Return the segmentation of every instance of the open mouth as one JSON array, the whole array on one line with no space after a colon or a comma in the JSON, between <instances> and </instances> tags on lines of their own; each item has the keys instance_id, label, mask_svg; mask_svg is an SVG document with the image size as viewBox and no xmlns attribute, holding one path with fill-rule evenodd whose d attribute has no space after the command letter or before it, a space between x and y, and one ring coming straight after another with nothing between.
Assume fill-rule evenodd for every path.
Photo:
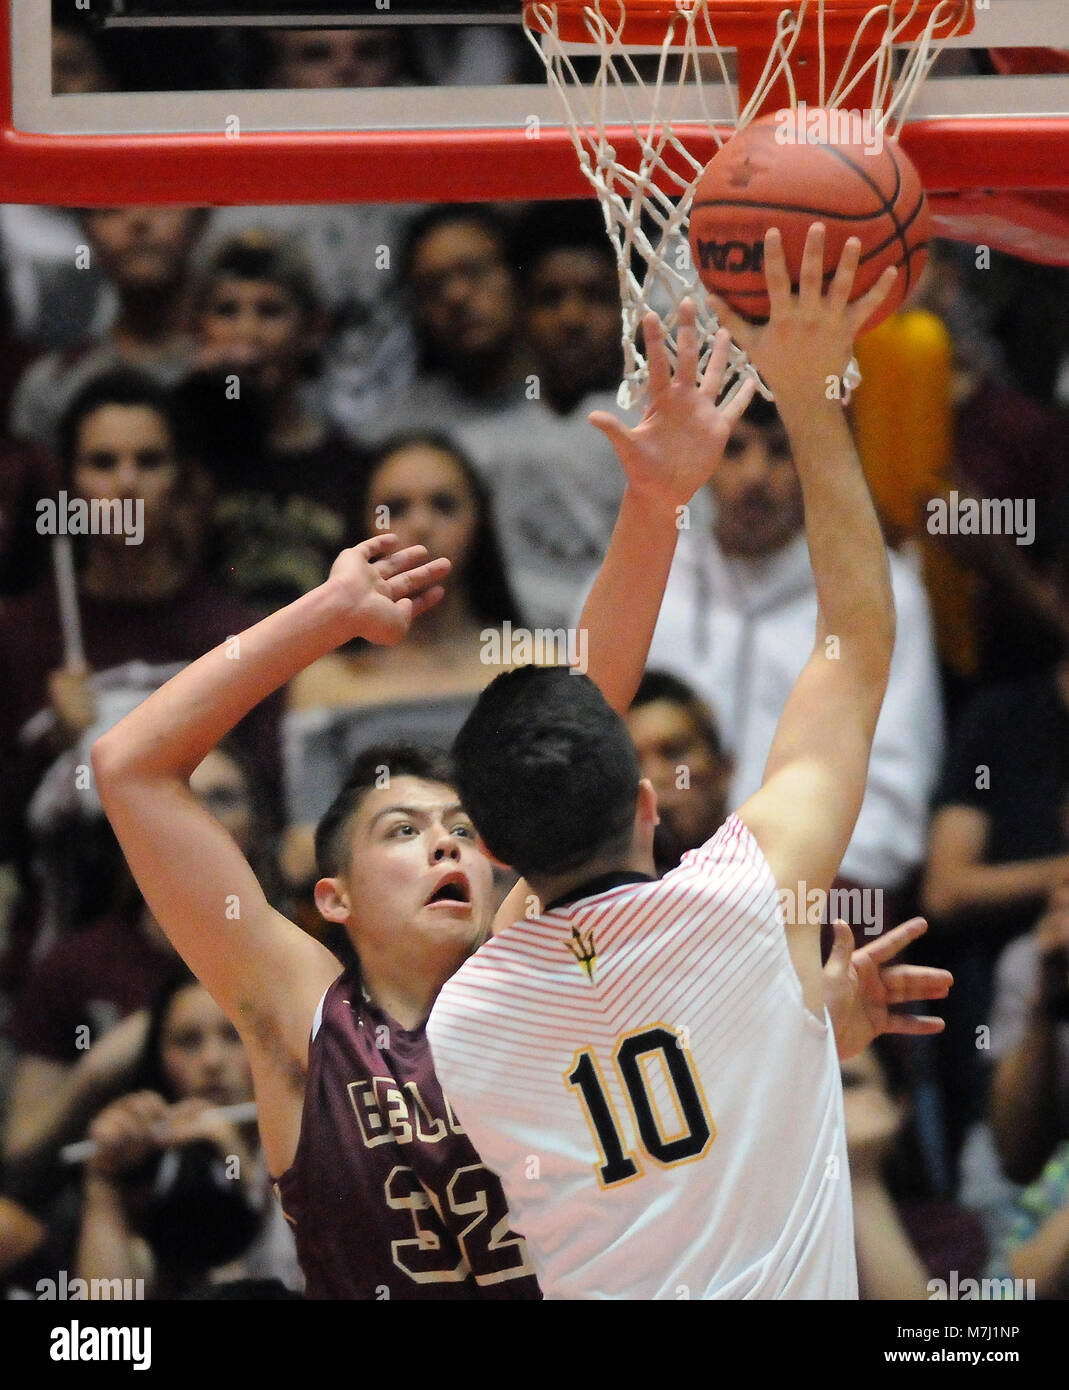
<instances>
[{"instance_id":1,"label":"open mouth","mask_svg":"<svg viewBox=\"0 0 1069 1390\"><path fill-rule=\"evenodd\" d=\"M464 874L456 873L442 880L428 899L425 905L450 902L470 905L471 899L469 882Z\"/></svg>"}]
</instances>

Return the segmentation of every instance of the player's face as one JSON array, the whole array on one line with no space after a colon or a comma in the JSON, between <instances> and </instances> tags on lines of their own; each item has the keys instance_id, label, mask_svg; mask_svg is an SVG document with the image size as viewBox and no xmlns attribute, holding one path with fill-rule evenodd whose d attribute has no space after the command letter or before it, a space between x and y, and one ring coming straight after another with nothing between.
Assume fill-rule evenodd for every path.
<instances>
[{"instance_id":1,"label":"player's face","mask_svg":"<svg viewBox=\"0 0 1069 1390\"><path fill-rule=\"evenodd\" d=\"M352 936L363 963L375 956L432 953L437 960L455 959L454 970L485 939L492 913L492 868L477 846L475 832L452 787L408 776L393 778L389 787L373 790L365 796L351 822L349 870L346 881L351 911Z\"/></svg>"},{"instance_id":2,"label":"player's face","mask_svg":"<svg viewBox=\"0 0 1069 1390\"><path fill-rule=\"evenodd\" d=\"M417 247L412 264L412 290L420 321L444 358L481 356L505 347L514 332L517 309L513 276L504 262L502 246L489 231L475 224L460 222L442 224L426 234Z\"/></svg>"},{"instance_id":3,"label":"player's face","mask_svg":"<svg viewBox=\"0 0 1069 1390\"><path fill-rule=\"evenodd\" d=\"M454 583L463 575L477 526L477 504L462 468L448 453L427 445L418 444L404 448L389 456L377 470L370 489L368 530L385 528L397 534L401 548L422 543L432 555L448 558L452 563L451 577Z\"/></svg>"},{"instance_id":4,"label":"player's face","mask_svg":"<svg viewBox=\"0 0 1069 1390\"><path fill-rule=\"evenodd\" d=\"M203 221L196 210L146 207L91 210L84 214L86 229L95 246L106 273L123 289L144 289L168 286L180 278Z\"/></svg>"},{"instance_id":5,"label":"player's face","mask_svg":"<svg viewBox=\"0 0 1069 1390\"><path fill-rule=\"evenodd\" d=\"M619 379L621 351L620 304L616 270L606 257L585 249L560 249L542 255L533 271L528 289L528 328L533 346L542 364L556 380L572 384L577 393L610 386Z\"/></svg>"},{"instance_id":6,"label":"player's face","mask_svg":"<svg viewBox=\"0 0 1069 1390\"><path fill-rule=\"evenodd\" d=\"M237 1032L203 986L193 983L177 992L171 1001L161 1034L161 1057L163 1068L177 1100L193 1097L207 1099L218 1105L234 1104L249 1099L252 1093L251 1076L246 1055Z\"/></svg>"},{"instance_id":7,"label":"player's face","mask_svg":"<svg viewBox=\"0 0 1069 1390\"><path fill-rule=\"evenodd\" d=\"M204 345L232 358L235 365L248 372L259 389L269 394L297 381L301 356L311 345L304 314L296 297L283 286L270 281L250 280L226 277L215 284L199 316L199 335Z\"/></svg>"},{"instance_id":8,"label":"player's face","mask_svg":"<svg viewBox=\"0 0 1069 1390\"><path fill-rule=\"evenodd\" d=\"M253 819L252 806L244 776L238 764L217 748L210 753L191 775L189 785L197 799L214 817L232 837L244 853L251 845Z\"/></svg>"},{"instance_id":9,"label":"player's face","mask_svg":"<svg viewBox=\"0 0 1069 1390\"><path fill-rule=\"evenodd\" d=\"M628 728L638 755L642 777L649 779L657 795L658 812L671 829L682 850L697 847L712 835L723 819L728 768L726 762L715 758L686 710L669 700L657 700L633 710L627 716Z\"/></svg>"},{"instance_id":10,"label":"player's face","mask_svg":"<svg viewBox=\"0 0 1069 1390\"><path fill-rule=\"evenodd\" d=\"M158 537L168 525L180 477L168 424L152 407L104 404L85 417L79 429L72 476L75 492L87 501L144 501L144 544ZM125 536L114 534L100 537L100 544L125 545Z\"/></svg>"},{"instance_id":11,"label":"player's face","mask_svg":"<svg viewBox=\"0 0 1069 1390\"><path fill-rule=\"evenodd\" d=\"M275 64L270 85L277 88L324 88L377 87L397 83L400 75L400 50L396 35L386 31L334 30L312 29L274 32L268 37L275 53Z\"/></svg>"},{"instance_id":12,"label":"player's face","mask_svg":"<svg viewBox=\"0 0 1069 1390\"><path fill-rule=\"evenodd\" d=\"M760 427L742 420L734 428L721 464L711 483L717 506L716 536L724 553L752 557L768 555L783 547L802 527L804 520L801 490L786 433L779 425Z\"/></svg>"}]
</instances>

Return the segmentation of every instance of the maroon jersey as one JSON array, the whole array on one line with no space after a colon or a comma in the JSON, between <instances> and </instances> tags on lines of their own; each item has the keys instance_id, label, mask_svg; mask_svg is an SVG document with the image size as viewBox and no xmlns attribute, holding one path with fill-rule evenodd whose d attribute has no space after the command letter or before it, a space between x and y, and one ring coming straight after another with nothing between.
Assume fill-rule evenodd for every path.
<instances>
[{"instance_id":1,"label":"maroon jersey","mask_svg":"<svg viewBox=\"0 0 1069 1390\"><path fill-rule=\"evenodd\" d=\"M510 1218L500 1182L485 1167L444 1096L434 1071L424 1026L408 1031L364 998L358 977L346 972L328 988L313 1029L299 1143L293 1165L276 1183L283 1210L293 1226L308 1297L357 1299L482 1298L536 1299L540 1296L523 1240L509 1228Z\"/></svg>"}]
</instances>

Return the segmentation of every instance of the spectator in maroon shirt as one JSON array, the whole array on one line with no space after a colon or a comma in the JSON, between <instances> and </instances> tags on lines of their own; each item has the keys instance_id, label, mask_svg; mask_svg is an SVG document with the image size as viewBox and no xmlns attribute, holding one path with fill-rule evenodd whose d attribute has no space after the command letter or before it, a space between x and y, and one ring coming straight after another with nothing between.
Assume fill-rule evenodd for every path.
<instances>
[{"instance_id":1,"label":"spectator in maroon shirt","mask_svg":"<svg viewBox=\"0 0 1069 1390\"><path fill-rule=\"evenodd\" d=\"M286 604L324 581L339 549L355 541L367 459L330 425L316 403L315 362L327 328L326 311L310 269L292 246L254 229L219 246L195 286L194 318L199 370L181 387L180 396L197 422L199 441L215 494L210 564L217 579L265 612Z\"/></svg>"},{"instance_id":2,"label":"spectator in maroon shirt","mask_svg":"<svg viewBox=\"0 0 1069 1390\"><path fill-rule=\"evenodd\" d=\"M76 535L77 601L86 664L80 666L65 649L56 587L50 576L0 612L0 668L6 672L0 695L0 783L6 788L0 819L0 857L20 864L24 877L32 853L57 840L61 851L43 878L52 906L50 920L56 931L87 919L77 906L81 868L69 829L101 820L93 786L84 774L93 730L101 731L180 666L246 627L256 615L240 601L208 582L199 569L195 466L176 451L176 420L168 393L138 374L122 371L95 380L75 399L62 424L61 489L51 514L41 512L39 530L71 520L71 501L129 504L123 520L140 517L139 537L104 531L102 509L98 514L100 535ZM274 825L279 783L276 705L244 725L239 736L262 776Z\"/></svg>"}]
</instances>

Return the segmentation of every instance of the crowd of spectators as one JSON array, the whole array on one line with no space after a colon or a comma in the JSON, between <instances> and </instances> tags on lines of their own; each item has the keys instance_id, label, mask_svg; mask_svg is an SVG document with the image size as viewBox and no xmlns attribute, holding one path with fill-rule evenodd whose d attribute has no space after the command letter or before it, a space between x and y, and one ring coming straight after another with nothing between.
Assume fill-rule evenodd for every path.
<instances>
[{"instance_id":1,"label":"crowd of spectators","mask_svg":"<svg viewBox=\"0 0 1069 1390\"><path fill-rule=\"evenodd\" d=\"M217 1116L251 1096L240 1044L206 992L184 975L115 847L87 774L91 741L179 666L323 581L338 550L384 526L454 562L446 598L397 649L353 643L307 669L196 770L192 785L255 864L278 904L315 933L313 828L359 753L388 737L446 745L499 665L486 659L486 634L573 624L612 529L623 481L606 438L586 423L591 409L614 410L621 363L617 267L595 203L507 206L119 209L0 208L0 785L0 996L6 1040L0 1062L0 1280L10 1296L32 1296L42 1278L144 1278L150 1296L188 1296L237 1279L262 1296L295 1294L302 1284L248 1116ZM1069 508L1064 387L1069 343L1048 332L1042 370L1027 356L1029 314L1049 325L1051 296L1068 305L1065 278L997 258L988 280L958 250L941 248L923 300L951 334L956 362L954 479L978 495L1033 502L1039 522L1012 575L981 546L964 555L984 590L984 641L971 671L952 668L931 624L932 591L913 542L888 526L899 633L864 806L839 879L859 943L920 909L932 922L923 952L957 976L942 1037L885 1042L844 1074L862 1281L867 1297L928 1297L932 1278L1033 1278L1038 1297L1069 1295ZM773 727L812 643L817 603L791 449L773 408L759 399L735 432L718 475L686 516L650 663L628 725L661 807L658 861L669 868L758 786ZM232 85L377 85L522 76L512 37L377 31L218 33L182 53L230 72ZM151 86L153 59L71 24L57 34L55 81L69 91ZM130 504L140 535L72 532L66 578L63 529L39 523L46 497L61 520L76 502ZM73 1163L68 1146L89 1136L90 1157Z\"/></svg>"}]
</instances>

